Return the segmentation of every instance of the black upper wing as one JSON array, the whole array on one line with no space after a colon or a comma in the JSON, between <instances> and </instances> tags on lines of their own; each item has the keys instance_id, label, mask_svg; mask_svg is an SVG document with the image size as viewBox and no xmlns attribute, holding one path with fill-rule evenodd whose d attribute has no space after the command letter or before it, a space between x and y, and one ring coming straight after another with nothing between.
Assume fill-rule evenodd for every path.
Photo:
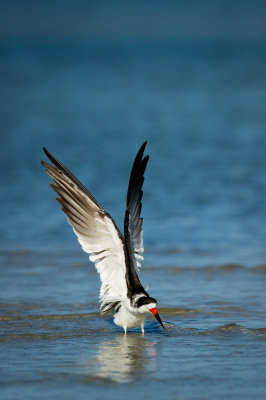
<instances>
[{"instance_id":1,"label":"black upper wing","mask_svg":"<svg viewBox=\"0 0 266 400\"><path fill-rule=\"evenodd\" d=\"M128 188L126 204L126 209L124 221L125 252L127 257L128 279L133 293L140 292L146 293L141 284L135 269L141 266L140 262L143 258L142 253L144 252L142 226L143 220L141 216L142 203L141 202L143 193L142 188L144 180L144 174L149 157L148 155L143 158L144 152L147 142L144 142L137 154L132 168Z\"/></svg>"}]
</instances>

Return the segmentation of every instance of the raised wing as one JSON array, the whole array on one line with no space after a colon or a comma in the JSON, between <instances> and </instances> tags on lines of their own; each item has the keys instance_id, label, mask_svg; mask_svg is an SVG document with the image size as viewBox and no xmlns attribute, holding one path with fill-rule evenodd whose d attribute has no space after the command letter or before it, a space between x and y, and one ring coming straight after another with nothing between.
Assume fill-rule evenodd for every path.
<instances>
[{"instance_id":1,"label":"raised wing","mask_svg":"<svg viewBox=\"0 0 266 400\"><path fill-rule=\"evenodd\" d=\"M107 311L117 306L120 301L126 298L127 292L125 255L124 250L124 240L114 221L109 214L105 212L95 199L70 171L69 171L44 148L46 154L54 166L42 161L42 165L46 168L46 172L54 182L50 184L54 191L60 196L55 199L62 205L62 210L67 214L69 223L72 227L84 251L90 254L89 259L94 262L102 283L100 292L101 308L101 312Z\"/></svg>"},{"instance_id":2,"label":"raised wing","mask_svg":"<svg viewBox=\"0 0 266 400\"><path fill-rule=\"evenodd\" d=\"M128 189L126 205L126 210L124 224L124 234L126 240L126 245L129 245L128 241L130 242L130 246L132 253L134 264L137 269L141 266L140 260L144 260L142 255L144 251L143 244L143 237L142 226L143 220L141 216L142 203L141 202L143 193L142 188L144 180L144 174L149 157L148 155L143 158L144 151L147 143L148 142L144 142L137 154L132 168L129 182Z\"/></svg>"}]
</instances>

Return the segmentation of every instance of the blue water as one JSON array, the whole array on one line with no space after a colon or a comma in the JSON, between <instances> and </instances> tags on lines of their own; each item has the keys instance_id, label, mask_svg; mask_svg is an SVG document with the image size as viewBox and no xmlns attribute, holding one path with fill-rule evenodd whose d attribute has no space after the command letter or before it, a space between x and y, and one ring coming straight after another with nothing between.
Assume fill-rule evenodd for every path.
<instances>
[{"instance_id":1,"label":"blue water","mask_svg":"<svg viewBox=\"0 0 266 400\"><path fill-rule=\"evenodd\" d=\"M229 1L183 2L137 2L95 3L81 1L13 2L0 6L0 160L1 164L0 209L0 358L0 394L3 399L67 398L144 398L223 399L264 399L266 392L265 378L266 288L266 156L266 42L264 2ZM126 192L131 166L138 148L146 140L150 158L145 176L143 204L145 259L139 278L157 300L161 315L167 329L163 332L153 321L148 321L145 338L133 330L126 339L112 321L112 316L98 316L99 277L80 247L48 184L49 180L40 164L43 145L76 175L122 228Z\"/></svg>"}]
</instances>

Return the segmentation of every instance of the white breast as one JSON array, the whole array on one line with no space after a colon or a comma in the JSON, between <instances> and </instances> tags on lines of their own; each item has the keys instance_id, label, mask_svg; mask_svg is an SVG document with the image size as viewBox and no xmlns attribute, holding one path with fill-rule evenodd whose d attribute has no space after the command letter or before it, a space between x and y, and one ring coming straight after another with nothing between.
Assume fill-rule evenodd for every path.
<instances>
[{"instance_id":1,"label":"white breast","mask_svg":"<svg viewBox=\"0 0 266 400\"><path fill-rule=\"evenodd\" d=\"M115 314L114 319L114 323L118 326L122 327L125 331L129 328L134 328L140 326L143 330L143 328L146 318L147 315L142 313L134 312L129 311L128 308L126 308L125 304L122 304L118 312Z\"/></svg>"}]
</instances>

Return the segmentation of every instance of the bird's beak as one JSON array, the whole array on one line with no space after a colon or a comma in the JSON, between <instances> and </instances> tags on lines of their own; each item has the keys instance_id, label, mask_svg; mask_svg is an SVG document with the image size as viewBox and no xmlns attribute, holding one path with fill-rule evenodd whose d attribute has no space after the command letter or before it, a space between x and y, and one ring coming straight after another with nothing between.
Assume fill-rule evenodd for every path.
<instances>
[{"instance_id":1,"label":"bird's beak","mask_svg":"<svg viewBox=\"0 0 266 400\"><path fill-rule=\"evenodd\" d=\"M152 308L148 310L152 313L153 317L154 316L164 329L165 329L165 328L159 315L156 308Z\"/></svg>"}]
</instances>

